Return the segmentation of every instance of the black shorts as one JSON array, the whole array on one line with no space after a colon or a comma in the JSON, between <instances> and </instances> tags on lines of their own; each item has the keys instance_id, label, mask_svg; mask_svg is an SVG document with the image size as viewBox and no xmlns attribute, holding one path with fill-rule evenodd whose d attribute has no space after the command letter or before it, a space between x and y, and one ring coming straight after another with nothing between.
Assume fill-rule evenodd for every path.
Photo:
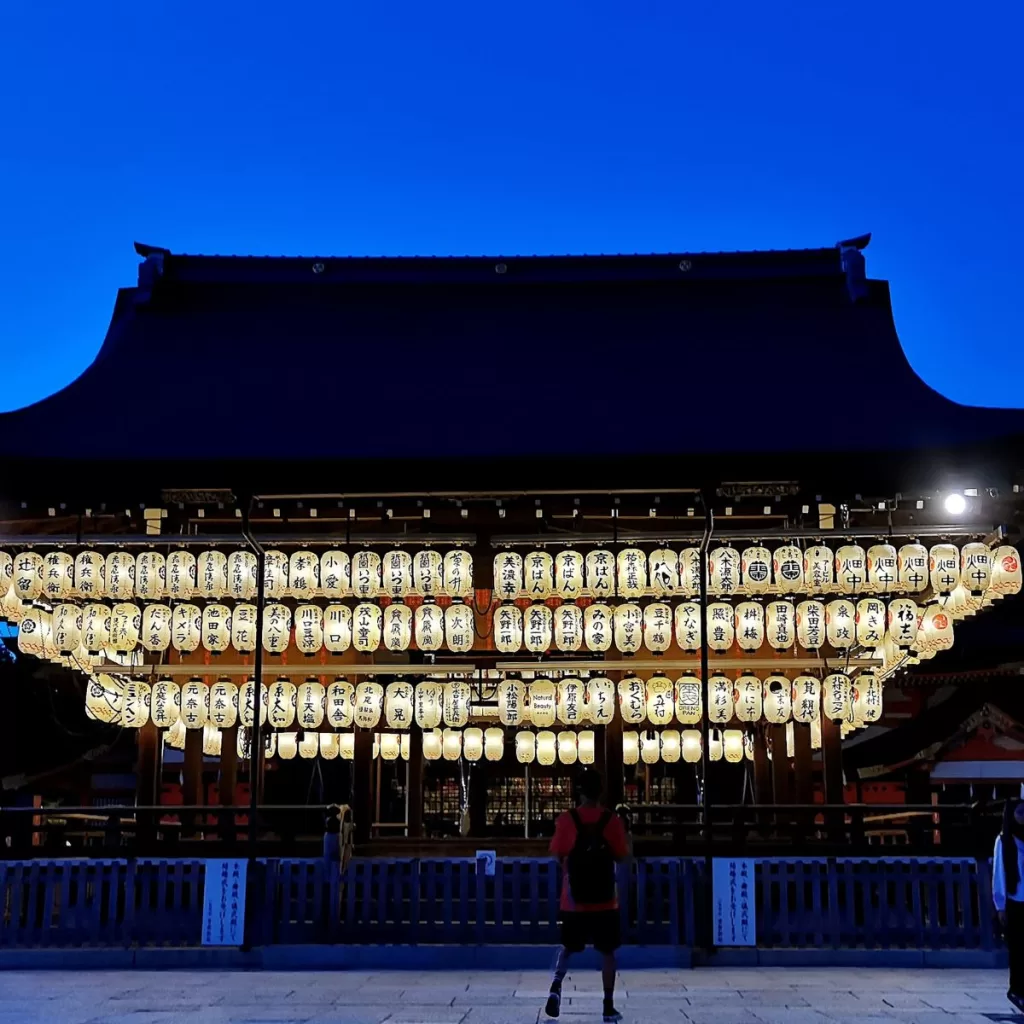
<instances>
[{"instance_id":1,"label":"black shorts","mask_svg":"<svg viewBox=\"0 0 1024 1024\"><path fill-rule=\"evenodd\" d=\"M602 911L561 912L561 941L567 952L576 953L583 951L588 946L593 946L599 953L606 954L615 952L621 945L621 927L620 912L616 910Z\"/></svg>"}]
</instances>

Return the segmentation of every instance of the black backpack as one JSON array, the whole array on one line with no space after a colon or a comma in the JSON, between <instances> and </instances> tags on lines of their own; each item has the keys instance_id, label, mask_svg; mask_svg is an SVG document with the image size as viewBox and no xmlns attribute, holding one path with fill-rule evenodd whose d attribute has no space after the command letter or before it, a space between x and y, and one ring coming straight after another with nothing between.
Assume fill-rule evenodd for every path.
<instances>
[{"instance_id":1,"label":"black backpack","mask_svg":"<svg viewBox=\"0 0 1024 1024\"><path fill-rule=\"evenodd\" d=\"M571 810L571 816L577 831L576 840L567 862L570 891L574 903L583 905L609 903L615 899L615 860L604 834L612 816L612 811L606 811L597 822L591 825L584 824L576 810Z\"/></svg>"}]
</instances>

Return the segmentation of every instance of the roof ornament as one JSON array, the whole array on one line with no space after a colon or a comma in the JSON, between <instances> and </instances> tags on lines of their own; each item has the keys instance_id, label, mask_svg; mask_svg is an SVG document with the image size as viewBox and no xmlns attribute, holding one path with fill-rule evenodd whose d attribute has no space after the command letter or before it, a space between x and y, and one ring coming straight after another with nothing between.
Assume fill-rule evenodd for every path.
<instances>
[{"instance_id":1,"label":"roof ornament","mask_svg":"<svg viewBox=\"0 0 1024 1024\"><path fill-rule=\"evenodd\" d=\"M871 233L867 233L857 237L837 243L841 256L842 266L846 275L848 292L852 301L856 302L867 295L868 291L866 281L866 265L862 250L866 248L871 240Z\"/></svg>"},{"instance_id":2,"label":"roof ornament","mask_svg":"<svg viewBox=\"0 0 1024 1024\"><path fill-rule=\"evenodd\" d=\"M135 242L134 247L137 254L143 258L143 263L139 265L136 303L142 303L148 301L152 294L153 287L158 279L162 276L164 267L164 258L170 255L170 251L164 248Z\"/></svg>"}]
</instances>

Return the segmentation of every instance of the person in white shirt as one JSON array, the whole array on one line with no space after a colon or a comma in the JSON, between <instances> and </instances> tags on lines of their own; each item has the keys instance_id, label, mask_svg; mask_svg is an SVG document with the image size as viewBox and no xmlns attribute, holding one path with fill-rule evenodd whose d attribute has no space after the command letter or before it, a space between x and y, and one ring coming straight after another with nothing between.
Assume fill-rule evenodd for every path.
<instances>
[{"instance_id":1,"label":"person in white shirt","mask_svg":"<svg viewBox=\"0 0 1024 1024\"><path fill-rule=\"evenodd\" d=\"M1019 1010L1024 1011L1024 801L1008 800L1004 806L1003 825L994 847L992 889L994 902L1009 954L1009 980L1008 999Z\"/></svg>"}]
</instances>

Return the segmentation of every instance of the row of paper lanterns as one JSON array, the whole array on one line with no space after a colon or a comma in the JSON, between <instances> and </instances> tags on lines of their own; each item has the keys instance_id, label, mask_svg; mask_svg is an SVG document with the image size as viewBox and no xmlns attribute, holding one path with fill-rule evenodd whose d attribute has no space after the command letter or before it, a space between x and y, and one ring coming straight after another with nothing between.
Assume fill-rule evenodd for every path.
<instances>
[{"instance_id":1,"label":"row of paper lanterns","mask_svg":"<svg viewBox=\"0 0 1024 1024\"><path fill-rule=\"evenodd\" d=\"M805 549L786 544L772 551L761 545L713 548L708 557L708 589L712 596L843 593L847 595L933 592L946 595L961 586L971 595L1018 593L1022 585L1019 553L1011 545L992 549L978 541L959 547L943 541L928 548L919 543L871 545L845 544L835 550L821 543ZM10 588L21 601L111 598L116 601L254 600L256 593L257 561L253 552L187 551L130 553L119 549L105 556L91 549L74 556L62 549L43 554L30 550L14 555L0 551L0 600ZM700 549L642 551L632 546L615 553L609 550L518 553L504 550L494 557L494 594L503 601L593 598L693 597L699 593ZM266 596L269 600L355 597L364 601L384 597L400 600L411 596L467 598L473 594L472 558L466 551L359 552L300 550L289 556L279 551L266 552Z\"/></svg>"},{"instance_id":2,"label":"row of paper lanterns","mask_svg":"<svg viewBox=\"0 0 1024 1024\"><path fill-rule=\"evenodd\" d=\"M699 763L702 758L703 744L701 731L664 729L658 732L652 731L638 732L628 731L623 733L623 762L627 765L667 763ZM739 729L710 729L709 734L710 761L715 762L724 760L730 763L754 760L753 734ZM786 727L786 757L792 759L795 755L796 728L809 728L811 750L820 749L822 744L820 722L812 722L805 726L789 722ZM771 760L773 753L770 747L767 755Z\"/></svg>"}]
</instances>

